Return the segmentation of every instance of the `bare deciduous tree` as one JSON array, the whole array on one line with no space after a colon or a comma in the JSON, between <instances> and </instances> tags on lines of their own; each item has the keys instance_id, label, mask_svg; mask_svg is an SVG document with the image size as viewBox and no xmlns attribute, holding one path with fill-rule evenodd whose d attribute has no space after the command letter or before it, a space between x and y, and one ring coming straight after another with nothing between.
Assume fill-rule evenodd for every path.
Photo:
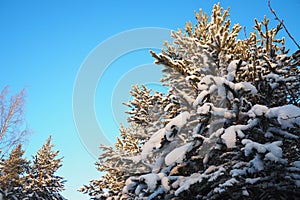
<instances>
[{"instance_id":1,"label":"bare deciduous tree","mask_svg":"<svg viewBox=\"0 0 300 200\"><path fill-rule=\"evenodd\" d=\"M23 115L24 111L25 97L25 89L22 90L9 98L8 96L9 91L7 86L0 92L0 146L1 158L8 154L11 149L18 144L24 142L25 137L29 132L27 127L25 123L25 120Z\"/></svg>"}]
</instances>

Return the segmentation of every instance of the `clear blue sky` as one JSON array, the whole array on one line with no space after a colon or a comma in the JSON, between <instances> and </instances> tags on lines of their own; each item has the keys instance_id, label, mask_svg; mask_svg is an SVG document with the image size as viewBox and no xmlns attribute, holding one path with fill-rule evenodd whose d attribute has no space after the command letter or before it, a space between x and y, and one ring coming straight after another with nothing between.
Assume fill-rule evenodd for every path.
<instances>
[{"instance_id":1,"label":"clear blue sky","mask_svg":"<svg viewBox=\"0 0 300 200\"><path fill-rule=\"evenodd\" d=\"M27 151L26 156L34 154L41 146L49 135L52 134L56 149L60 149L60 155L64 157L64 162L59 174L65 177L68 181L66 185L67 190L63 193L68 199L75 200L88 199L87 195L82 195L75 191L81 186L99 175L94 166L95 159L86 149L82 143L74 123L72 109L72 95L77 74L83 62L97 45L114 35L130 29L148 27L158 27L172 29L184 27L186 21L194 21L194 11L202 7L204 11L210 13L213 4L218 1L209 0L203 1L187 0L183 1L171 0L160 1L156 0L148 1L138 1L134 0L122 1L112 0L108 1L92 0L54 0L32 1L0 0L0 69L1 76L0 83L1 89L8 84L11 88L12 93L27 87L26 120L33 132L28 143L25 147ZM111 106L116 104L121 97L111 91L118 86L118 81L127 80L121 76L138 66L154 62L147 50L143 50L122 56L112 64L111 69L106 71L97 88L95 99L96 114L99 122L105 125L103 129L106 135L112 140L118 132L117 124L121 121L123 117L114 122ZM243 26L247 26L248 33L254 24L252 18L262 19L264 14L273 19L267 7L267 0L241 1L224 1L220 2L224 8L231 7L231 18L234 23L239 23ZM299 23L298 14L300 7L300 0L293 0L285 1L273 0L272 3L279 16L285 19L285 23L295 38L299 40ZM152 74L139 72L140 78L137 82L145 80ZM295 47L287 38L287 45L295 51ZM118 106L115 115L122 111L126 107ZM122 98L129 99L126 91L122 91ZM130 80L134 82L134 76Z\"/></svg>"}]
</instances>

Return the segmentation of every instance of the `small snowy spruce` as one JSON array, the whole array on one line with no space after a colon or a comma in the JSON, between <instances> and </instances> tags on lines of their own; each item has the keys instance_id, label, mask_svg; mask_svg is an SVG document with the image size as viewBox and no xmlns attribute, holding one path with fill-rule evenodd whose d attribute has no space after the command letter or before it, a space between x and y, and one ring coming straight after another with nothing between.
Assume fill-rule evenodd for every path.
<instances>
[{"instance_id":1,"label":"small snowy spruce","mask_svg":"<svg viewBox=\"0 0 300 200\"><path fill-rule=\"evenodd\" d=\"M210 17L201 11L196 14L197 23L193 26L190 22L186 24L185 31L172 32L173 44L166 44L166 49L159 54L151 52L152 56L156 59L155 63L164 65L162 83L169 88L168 94L152 93L145 87L134 87L132 92L133 98L129 103L129 115L130 128L121 127L121 136L113 147L102 147L104 152L96 163L98 170L105 173L100 179L91 181L90 185L82 187L81 191L87 193L94 199L297 199L300 195L300 154L299 150L300 124L300 50L290 55L284 46L285 38L277 39L276 35L281 30L281 24L274 28L269 28L269 20L265 18L260 22L255 19L254 32L250 33L250 37L243 40L237 38L242 26L236 24L231 27L231 22L228 18L230 9L225 10L218 4L214 6Z\"/></svg>"},{"instance_id":2,"label":"small snowy spruce","mask_svg":"<svg viewBox=\"0 0 300 200\"><path fill-rule=\"evenodd\" d=\"M38 199L53 200L62 200L66 199L59 193L64 190L64 184L65 180L61 177L56 174L57 170L62 166L61 161L62 163L62 158L57 158L59 151L54 151L51 149L55 146L51 142L51 135L47 140L45 144L38 150L37 154L33 157L33 161L29 169L29 171L25 178L26 180L25 185L26 197L28 197L23 199L38 200Z\"/></svg>"},{"instance_id":3,"label":"small snowy spruce","mask_svg":"<svg viewBox=\"0 0 300 200\"><path fill-rule=\"evenodd\" d=\"M64 188L64 182L63 178L55 174L57 170L61 167L61 158L56 159L55 157L58 155L58 151L52 151L51 136L37 153L37 155L33 157L32 163L25 158L23 158L24 151L22 149L21 145L17 145L10 153L7 159L3 154L0 163L0 199L7 200L38 200L42 199L47 200L66 200L60 193Z\"/></svg>"},{"instance_id":4,"label":"small snowy spruce","mask_svg":"<svg viewBox=\"0 0 300 200\"><path fill-rule=\"evenodd\" d=\"M24 197L23 193L25 180L24 175L28 169L29 167L29 161L22 157L24 153L22 149L21 145L17 145L11 152L8 158L3 160L0 164L0 195L1 193L3 199L21 199Z\"/></svg>"}]
</instances>

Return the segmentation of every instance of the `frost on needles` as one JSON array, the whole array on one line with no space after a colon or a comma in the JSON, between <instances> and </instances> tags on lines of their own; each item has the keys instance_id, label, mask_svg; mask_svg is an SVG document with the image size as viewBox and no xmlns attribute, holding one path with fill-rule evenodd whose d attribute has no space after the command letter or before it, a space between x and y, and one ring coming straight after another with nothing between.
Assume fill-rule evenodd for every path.
<instances>
[{"instance_id":1,"label":"frost on needles","mask_svg":"<svg viewBox=\"0 0 300 200\"><path fill-rule=\"evenodd\" d=\"M219 4L213 7L211 17L202 12L196 13L197 24L187 23L185 29L172 32L173 44L167 44L160 54L150 51L156 63L164 66L162 84L169 88L167 94L152 92L144 86L134 86L131 93L134 99L127 103L130 127L120 127L121 134L114 147L101 146L103 153L96 164L98 170L105 173L101 178L93 180L79 190L87 193L94 199L273 199L294 199L300 196L300 155L299 151L300 121L300 51L289 54L285 47L285 39L275 37L281 28L281 24L274 28L269 28L269 20L265 18L260 22L255 19L254 30L247 39L238 39L238 33L242 30L239 24L231 25L229 18L229 9L223 10Z\"/></svg>"}]
</instances>

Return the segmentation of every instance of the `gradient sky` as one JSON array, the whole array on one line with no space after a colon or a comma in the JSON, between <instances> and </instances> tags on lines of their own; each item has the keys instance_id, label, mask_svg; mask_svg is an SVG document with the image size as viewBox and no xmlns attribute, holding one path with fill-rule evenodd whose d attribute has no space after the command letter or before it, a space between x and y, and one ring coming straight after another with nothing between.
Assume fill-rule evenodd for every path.
<instances>
[{"instance_id":1,"label":"gradient sky","mask_svg":"<svg viewBox=\"0 0 300 200\"><path fill-rule=\"evenodd\" d=\"M158 27L170 29L176 29L184 26L186 21L194 21L194 11L201 8L209 14L214 3L219 2L210 0L203 1L187 0L183 1L171 0L160 1L156 0L146 1L129 0L125 1L112 0L108 1L92 0L48 0L32 1L0 0L0 71L1 75L0 84L1 88L9 84L12 94L25 87L27 92L27 100L25 117L30 128L33 132L24 148L27 150L26 157L34 154L42 145L51 133L53 137L53 142L60 151L60 155L64 157L63 167L58 172L67 179L65 197L72 200L89 199L86 195L79 194L76 190L91 179L100 177L94 166L95 157L88 153L78 134L74 123L72 109L72 96L75 80L82 64L97 45L109 38L121 32L136 28L151 27ZM118 84L127 80L124 75L129 74L130 70L153 61L147 50L143 50L130 53L121 57L113 63L100 80L95 97L95 109L99 123L104 124L103 131L112 141L118 133L118 124L126 117L112 117L122 112L125 107L118 105L116 111L112 113L111 105L115 105L120 99L129 100L128 91L114 94L113 89L118 88ZM250 31L253 24L253 18L262 19L265 14L270 18L274 18L269 11L267 5L267 0L237 1L224 0L220 2L224 8L231 7L231 19L233 23L239 23ZM272 4L278 15L285 20L286 25L295 38L299 40L299 23L298 14L300 7L300 0L293 0L285 1L273 0ZM157 76L157 71L152 74L139 72L139 79L135 82L148 82L148 77ZM296 49L295 45L287 38L287 46L294 50ZM131 81L135 81L132 77Z\"/></svg>"}]
</instances>

